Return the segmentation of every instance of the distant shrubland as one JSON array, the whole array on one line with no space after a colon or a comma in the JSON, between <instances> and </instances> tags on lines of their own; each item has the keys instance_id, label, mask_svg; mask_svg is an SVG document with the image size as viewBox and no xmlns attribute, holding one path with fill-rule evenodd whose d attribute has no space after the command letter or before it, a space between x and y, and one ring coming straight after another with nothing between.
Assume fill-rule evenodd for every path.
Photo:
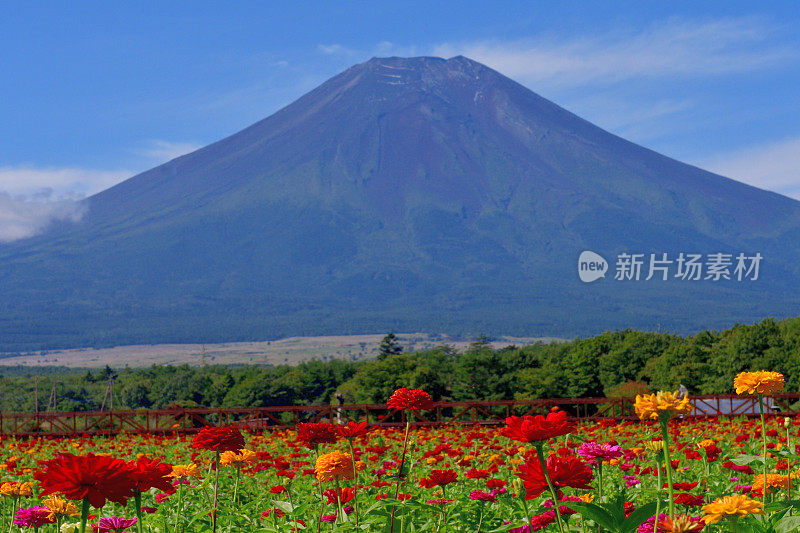
<instances>
[{"instance_id":1,"label":"distant shrubland","mask_svg":"<svg viewBox=\"0 0 800 533\"><path fill-rule=\"evenodd\" d=\"M735 373L748 369L770 369L786 375L788 391L800 391L800 317L778 321L767 319L753 325L738 325L723 331L705 331L689 336L630 330L603 333L594 337L564 342L494 349L481 338L462 351L446 345L418 352L400 352L398 346L385 346L381 357L374 361L360 362L338 360L306 362L295 366L155 366L145 369L97 370L6 368L0 378L0 397L3 412L34 410L37 382L39 411L46 411L55 390L57 411L99 409L105 400L108 408L108 377L113 377L114 408L163 408L171 405L227 407L330 403L336 391L342 392L348 403L383 403L397 387L423 388L437 400L491 400L560 397L624 396L649 389L676 389L682 382L693 394L729 393Z\"/></svg>"}]
</instances>

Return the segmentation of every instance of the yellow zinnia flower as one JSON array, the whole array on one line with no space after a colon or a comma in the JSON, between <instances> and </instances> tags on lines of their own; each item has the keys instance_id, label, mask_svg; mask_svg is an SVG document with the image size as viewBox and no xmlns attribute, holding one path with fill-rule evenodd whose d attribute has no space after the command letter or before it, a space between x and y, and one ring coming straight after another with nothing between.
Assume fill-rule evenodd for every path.
<instances>
[{"instance_id":1,"label":"yellow zinnia flower","mask_svg":"<svg viewBox=\"0 0 800 533\"><path fill-rule=\"evenodd\" d=\"M199 477L199 470L197 465L193 463L189 464L180 465L173 465L172 470L168 477L184 478L185 477Z\"/></svg>"},{"instance_id":2,"label":"yellow zinnia flower","mask_svg":"<svg viewBox=\"0 0 800 533\"><path fill-rule=\"evenodd\" d=\"M326 482L336 479L352 479L354 476L352 456L348 453L337 451L321 455L317 459L315 467L315 476L319 481Z\"/></svg>"},{"instance_id":3,"label":"yellow zinnia flower","mask_svg":"<svg viewBox=\"0 0 800 533\"><path fill-rule=\"evenodd\" d=\"M228 451L222 453L220 457L220 464L227 465L238 464L248 462L255 462L258 460L256 452L246 449L241 449L239 453Z\"/></svg>"},{"instance_id":4,"label":"yellow zinnia flower","mask_svg":"<svg viewBox=\"0 0 800 533\"><path fill-rule=\"evenodd\" d=\"M49 496L42 501L43 506L50 510L50 519L55 520L59 517L68 516L75 517L80 516L80 512L76 505L69 501L63 498L55 496Z\"/></svg>"},{"instance_id":5,"label":"yellow zinnia flower","mask_svg":"<svg viewBox=\"0 0 800 533\"><path fill-rule=\"evenodd\" d=\"M5 482L0 485L0 494L11 497L30 497L32 494L32 482L27 482L19 483L21 482L8 481L10 482Z\"/></svg>"},{"instance_id":6,"label":"yellow zinnia flower","mask_svg":"<svg viewBox=\"0 0 800 533\"><path fill-rule=\"evenodd\" d=\"M722 518L729 516L737 516L742 517L751 514L764 514L763 507L764 503L756 500L750 499L743 495L730 495L715 499L714 501L702 507L703 514L703 520L708 524L718 523Z\"/></svg>"},{"instance_id":7,"label":"yellow zinnia flower","mask_svg":"<svg viewBox=\"0 0 800 533\"><path fill-rule=\"evenodd\" d=\"M644 395L637 395L635 401L635 410L640 419L644 421L649 419L656 420L659 418L659 413L664 412L673 414L688 413L691 411L691 407L688 395L682 399L678 399L677 392L673 393L668 391L660 391L654 394Z\"/></svg>"},{"instance_id":8,"label":"yellow zinnia flower","mask_svg":"<svg viewBox=\"0 0 800 533\"><path fill-rule=\"evenodd\" d=\"M783 375L777 372L763 371L755 372L742 372L737 375L734 381L734 386L737 394L741 394L745 392L749 394L769 394L784 391L785 380Z\"/></svg>"}]
</instances>

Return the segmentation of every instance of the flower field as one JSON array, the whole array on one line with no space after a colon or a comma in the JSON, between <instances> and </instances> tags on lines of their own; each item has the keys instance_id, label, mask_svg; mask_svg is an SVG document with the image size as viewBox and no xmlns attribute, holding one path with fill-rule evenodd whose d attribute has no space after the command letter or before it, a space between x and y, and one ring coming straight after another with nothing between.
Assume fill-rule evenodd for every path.
<instances>
[{"instance_id":1,"label":"flower field","mask_svg":"<svg viewBox=\"0 0 800 533\"><path fill-rule=\"evenodd\" d=\"M689 401L666 392L637 397L638 421L601 420L577 424L563 413L509 418L504 427L470 427L372 428L366 424L302 423L292 430L261 434L243 434L234 427L206 427L194 436L123 435L101 438L2 440L0 524L1 531L256 532L295 531L457 532L536 531L632 533L637 532L800 531L799 469L800 422L776 417L700 419L681 418ZM783 379L778 373L741 373L735 385L738 393L763 396L783 389ZM425 392L400 389L387 401L390 408L425 411L431 401Z\"/></svg>"}]
</instances>

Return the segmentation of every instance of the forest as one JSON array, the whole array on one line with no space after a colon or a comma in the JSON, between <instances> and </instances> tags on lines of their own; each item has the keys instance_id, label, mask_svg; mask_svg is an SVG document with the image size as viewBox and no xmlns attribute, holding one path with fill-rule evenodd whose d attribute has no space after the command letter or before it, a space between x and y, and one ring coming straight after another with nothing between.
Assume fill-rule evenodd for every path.
<instances>
[{"instance_id":1,"label":"forest","mask_svg":"<svg viewBox=\"0 0 800 533\"><path fill-rule=\"evenodd\" d=\"M786 391L800 390L800 317L782 320L767 319L752 325L736 325L724 331L703 331L689 336L627 329L569 341L496 349L482 336L461 352L446 344L426 351L407 352L388 335L376 361L315 360L297 365L259 366L155 366L144 368L74 370L62 368L5 367L0 376L0 400L3 412L66 411L110 408L112 384L114 409L162 408L174 405L220 407L327 404L341 391L347 403L383 403L398 387L423 388L436 400L485 400L609 396L630 396L647 390L675 389L682 383L694 394L730 393L734 375L743 370L774 370L786 375Z\"/></svg>"}]
</instances>

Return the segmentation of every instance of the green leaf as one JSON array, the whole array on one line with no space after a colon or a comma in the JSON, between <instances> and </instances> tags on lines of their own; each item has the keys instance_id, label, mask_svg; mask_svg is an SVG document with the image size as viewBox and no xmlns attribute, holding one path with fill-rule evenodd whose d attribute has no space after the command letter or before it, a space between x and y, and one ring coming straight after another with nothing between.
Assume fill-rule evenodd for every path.
<instances>
[{"instance_id":1,"label":"green leaf","mask_svg":"<svg viewBox=\"0 0 800 533\"><path fill-rule=\"evenodd\" d=\"M781 519L774 525L774 529L776 533L787 533L794 532L800 530L800 516L786 516Z\"/></svg>"},{"instance_id":2,"label":"green leaf","mask_svg":"<svg viewBox=\"0 0 800 533\"><path fill-rule=\"evenodd\" d=\"M294 511L294 507L290 502L286 501L275 500L273 501L275 505L275 506L279 508L285 512L285 513L290 514Z\"/></svg>"},{"instance_id":3,"label":"green leaf","mask_svg":"<svg viewBox=\"0 0 800 533\"><path fill-rule=\"evenodd\" d=\"M790 500L788 501L777 501L769 503L763 508L766 513L772 513L781 510L791 508L800 508L800 500Z\"/></svg>"},{"instance_id":4,"label":"green leaf","mask_svg":"<svg viewBox=\"0 0 800 533\"><path fill-rule=\"evenodd\" d=\"M624 521L620 529L620 533L632 533L643 523L649 518L654 515L657 507L656 502L651 502L634 510Z\"/></svg>"},{"instance_id":5,"label":"green leaf","mask_svg":"<svg viewBox=\"0 0 800 533\"><path fill-rule=\"evenodd\" d=\"M753 462L758 462L763 463L763 458L759 456L749 455L743 454L731 459L732 463L742 466L747 465Z\"/></svg>"},{"instance_id":6,"label":"green leaf","mask_svg":"<svg viewBox=\"0 0 800 533\"><path fill-rule=\"evenodd\" d=\"M569 501L569 507L574 509L580 515L593 521L600 526L611 531L615 530L617 526L617 522L609 511L598 505L591 503Z\"/></svg>"}]
</instances>

